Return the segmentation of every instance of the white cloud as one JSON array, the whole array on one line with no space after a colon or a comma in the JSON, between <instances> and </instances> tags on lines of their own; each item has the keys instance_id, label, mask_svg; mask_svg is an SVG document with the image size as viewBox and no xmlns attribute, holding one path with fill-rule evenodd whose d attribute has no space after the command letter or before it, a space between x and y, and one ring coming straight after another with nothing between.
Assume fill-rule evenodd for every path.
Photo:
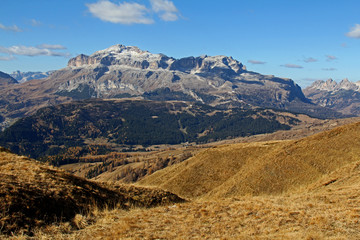
<instances>
[{"instance_id":1,"label":"white cloud","mask_svg":"<svg viewBox=\"0 0 360 240\"><path fill-rule=\"evenodd\" d=\"M345 35L351 38L360 38L360 24L355 24L355 26L351 28L351 30Z\"/></svg>"},{"instance_id":2,"label":"white cloud","mask_svg":"<svg viewBox=\"0 0 360 240\"><path fill-rule=\"evenodd\" d=\"M337 59L337 57L332 55L326 55L327 61L332 61Z\"/></svg>"},{"instance_id":3,"label":"white cloud","mask_svg":"<svg viewBox=\"0 0 360 240\"><path fill-rule=\"evenodd\" d=\"M299 65L293 64L285 64L280 66L283 66L281 67L292 68L296 68L301 69L304 67Z\"/></svg>"},{"instance_id":4,"label":"white cloud","mask_svg":"<svg viewBox=\"0 0 360 240\"><path fill-rule=\"evenodd\" d=\"M152 7L155 12L159 12L163 11L168 12L176 12L178 11L173 2L166 0L150 0Z\"/></svg>"},{"instance_id":5,"label":"white cloud","mask_svg":"<svg viewBox=\"0 0 360 240\"><path fill-rule=\"evenodd\" d=\"M153 19L146 16L149 11L145 6L137 3L130 3L126 2L115 4L107 0L102 0L95 3L86 5L91 13L96 17L104 21L115 23L128 24L150 24L154 23Z\"/></svg>"},{"instance_id":6,"label":"white cloud","mask_svg":"<svg viewBox=\"0 0 360 240\"><path fill-rule=\"evenodd\" d=\"M249 60L246 62L253 64L266 64L266 62L257 60Z\"/></svg>"},{"instance_id":7,"label":"white cloud","mask_svg":"<svg viewBox=\"0 0 360 240\"><path fill-rule=\"evenodd\" d=\"M15 25L11 26L6 26L0 23L0 29L7 31L18 32L22 32L23 30L19 28L19 27Z\"/></svg>"},{"instance_id":8,"label":"white cloud","mask_svg":"<svg viewBox=\"0 0 360 240\"><path fill-rule=\"evenodd\" d=\"M160 18L165 21L174 21L178 20L178 10L175 6L173 2L168 0L150 0L152 7L153 11L160 14Z\"/></svg>"},{"instance_id":9,"label":"white cloud","mask_svg":"<svg viewBox=\"0 0 360 240\"><path fill-rule=\"evenodd\" d=\"M3 53L7 54L10 56L14 55L33 56L60 56L67 57L71 54L68 53L58 52L51 50L53 49L44 48L29 46L18 46L4 47L0 46L0 52Z\"/></svg>"},{"instance_id":10,"label":"white cloud","mask_svg":"<svg viewBox=\"0 0 360 240\"><path fill-rule=\"evenodd\" d=\"M317 62L318 60L314 58L310 57L305 59L304 58L304 62L309 63L313 62Z\"/></svg>"}]
</instances>

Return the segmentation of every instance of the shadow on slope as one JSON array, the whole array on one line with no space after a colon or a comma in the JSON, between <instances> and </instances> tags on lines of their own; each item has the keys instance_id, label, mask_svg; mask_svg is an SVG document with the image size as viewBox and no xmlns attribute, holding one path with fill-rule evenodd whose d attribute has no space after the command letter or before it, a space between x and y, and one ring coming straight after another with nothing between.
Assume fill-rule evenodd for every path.
<instances>
[{"instance_id":1,"label":"shadow on slope","mask_svg":"<svg viewBox=\"0 0 360 240\"><path fill-rule=\"evenodd\" d=\"M265 142L228 145L212 148L204 151L184 162L159 171L139 182L144 185L154 185L171 191L181 196L192 198L205 198L210 199L222 197L230 197L248 195L279 194L295 190L302 186L306 186L344 165L359 160L360 148L360 123L354 123L298 140Z\"/></svg>"},{"instance_id":2,"label":"shadow on slope","mask_svg":"<svg viewBox=\"0 0 360 240\"><path fill-rule=\"evenodd\" d=\"M71 220L76 214L86 212L96 207L101 209L105 207L111 208L115 207L126 209L132 206L151 207L177 202L185 201L173 194L159 190L153 189L139 188L128 186L108 187L74 176L56 168L41 163L31 159L13 154L7 150L0 148L0 203L0 228L2 233L9 234L21 230L30 233L34 227L42 226L54 222Z\"/></svg>"}]
</instances>

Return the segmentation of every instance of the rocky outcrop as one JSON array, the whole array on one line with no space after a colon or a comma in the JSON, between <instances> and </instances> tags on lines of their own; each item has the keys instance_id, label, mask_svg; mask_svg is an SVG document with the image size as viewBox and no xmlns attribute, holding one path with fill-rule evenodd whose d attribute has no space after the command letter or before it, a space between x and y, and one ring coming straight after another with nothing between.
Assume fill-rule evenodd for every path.
<instances>
[{"instance_id":1,"label":"rocky outcrop","mask_svg":"<svg viewBox=\"0 0 360 240\"><path fill-rule=\"evenodd\" d=\"M100 62L95 58L93 58L83 54L81 54L76 57L69 60L68 65L68 66L73 67L81 67L87 65L92 65Z\"/></svg>"}]
</instances>

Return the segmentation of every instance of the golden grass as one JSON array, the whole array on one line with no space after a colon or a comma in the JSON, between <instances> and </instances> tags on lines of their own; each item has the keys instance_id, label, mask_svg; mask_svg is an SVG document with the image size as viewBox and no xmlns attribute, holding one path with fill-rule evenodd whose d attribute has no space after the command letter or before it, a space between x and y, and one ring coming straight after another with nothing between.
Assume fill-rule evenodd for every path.
<instances>
[{"instance_id":1,"label":"golden grass","mask_svg":"<svg viewBox=\"0 0 360 240\"><path fill-rule=\"evenodd\" d=\"M138 184L157 186L187 198L204 198L208 199L248 195L279 194L287 192L312 183L323 176L349 163L359 160L360 152L360 123L354 123L298 140L277 141L235 144L215 147L202 152L184 162L159 171L141 180Z\"/></svg>"},{"instance_id":2,"label":"golden grass","mask_svg":"<svg viewBox=\"0 0 360 240\"><path fill-rule=\"evenodd\" d=\"M21 231L28 234L32 233L34 228L48 225L55 222L70 221L74 221L72 225L78 228L84 226L83 220L76 214L85 214L95 208L101 209L106 207L110 209L116 207L120 209L127 209L134 206L149 207L184 201L182 199L173 194L161 190L155 189L140 188L132 186L110 186L93 182L77 177L58 169L25 157L15 155L0 147L0 227L1 233L10 234Z\"/></svg>"},{"instance_id":3,"label":"golden grass","mask_svg":"<svg viewBox=\"0 0 360 240\"><path fill-rule=\"evenodd\" d=\"M78 220L82 226L77 230L68 230L65 223L40 230L34 234L36 239L360 239L360 233L360 161L348 165L330 174L325 176L308 189L304 189L300 192L289 195L273 196L245 196L233 198L210 200L196 200L191 202L176 204L148 209L133 209L129 211L115 209L96 212L91 222L84 216L78 216ZM336 181L329 184L327 183L336 176Z\"/></svg>"}]
</instances>

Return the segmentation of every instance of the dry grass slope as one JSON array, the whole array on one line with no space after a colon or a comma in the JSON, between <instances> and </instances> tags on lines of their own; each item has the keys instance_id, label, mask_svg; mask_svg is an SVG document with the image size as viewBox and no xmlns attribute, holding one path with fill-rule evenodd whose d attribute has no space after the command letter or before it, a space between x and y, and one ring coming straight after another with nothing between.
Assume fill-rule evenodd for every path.
<instances>
[{"instance_id":1,"label":"dry grass slope","mask_svg":"<svg viewBox=\"0 0 360 240\"><path fill-rule=\"evenodd\" d=\"M101 212L97 217L93 224L86 225L82 230L64 232L63 226L52 227L36 233L35 237L39 239L290 239L305 239L309 240L322 239L360 239L360 161L356 161L338 169L331 173L324 176L307 188L303 189L296 193L273 196L244 196L233 198L210 200L200 200L168 206L163 206L150 209L133 209L127 212L118 209ZM23 239L19 237L13 239Z\"/></svg>"},{"instance_id":2,"label":"dry grass slope","mask_svg":"<svg viewBox=\"0 0 360 240\"><path fill-rule=\"evenodd\" d=\"M7 149L0 148L0 203L0 227L1 233L8 234L22 230L30 234L34 227L38 227L55 222L65 221L69 221L75 217L77 213L85 213L94 208L102 209L103 207L110 208L116 207L120 209L127 209L134 206L149 207L184 201L182 199L173 194L155 189L138 188L131 186L111 186L103 185L74 176L63 171L28 158L10 153Z\"/></svg>"},{"instance_id":3,"label":"dry grass slope","mask_svg":"<svg viewBox=\"0 0 360 240\"><path fill-rule=\"evenodd\" d=\"M139 182L139 184L157 186L187 198L203 198L210 199L222 197L231 197L247 195L278 194L292 191L302 186L309 185L325 175L349 163L359 160L360 152L360 123L354 123L298 140L261 142L257 143L245 143L216 147L206 150L184 162L159 171Z\"/></svg>"}]
</instances>

